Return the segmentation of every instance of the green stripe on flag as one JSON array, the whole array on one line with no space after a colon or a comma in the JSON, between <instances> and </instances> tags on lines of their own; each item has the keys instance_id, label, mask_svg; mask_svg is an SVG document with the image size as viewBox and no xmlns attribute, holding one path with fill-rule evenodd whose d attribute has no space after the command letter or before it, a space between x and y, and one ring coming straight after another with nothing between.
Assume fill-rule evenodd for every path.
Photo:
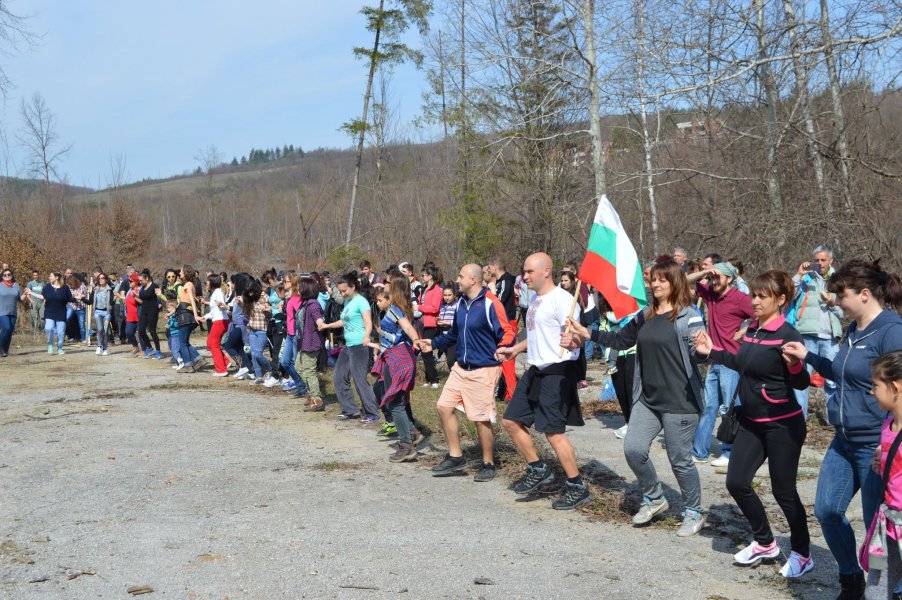
<instances>
[{"instance_id":1,"label":"green stripe on flag","mask_svg":"<svg viewBox=\"0 0 902 600\"><path fill-rule=\"evenodd\" d=\"M600 256L613 265L617 265L616 256L616 245L617 233L609 228L596 224L592 226L589 237L588 250Z\"/></svg>"}]
</instances>

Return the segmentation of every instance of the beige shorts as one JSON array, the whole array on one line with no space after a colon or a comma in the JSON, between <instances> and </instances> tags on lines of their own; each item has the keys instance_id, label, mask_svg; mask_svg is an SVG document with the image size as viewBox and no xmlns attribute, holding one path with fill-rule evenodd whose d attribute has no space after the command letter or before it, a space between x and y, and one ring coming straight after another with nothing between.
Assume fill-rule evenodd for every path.
<instances>
[{"instance_id":1,"label":"beige shorts","mask_svg":"<svg viewBox=\"0 0 902 600\"><path fill-rule=\"evenodd\" d=\"M495 400L495 392L501 372L500 366L478 368L469 372L456 364L452 368L436 406L449 406L462 410L470 421L495 423L497 415Z\"/></svg>"}]
</instances>

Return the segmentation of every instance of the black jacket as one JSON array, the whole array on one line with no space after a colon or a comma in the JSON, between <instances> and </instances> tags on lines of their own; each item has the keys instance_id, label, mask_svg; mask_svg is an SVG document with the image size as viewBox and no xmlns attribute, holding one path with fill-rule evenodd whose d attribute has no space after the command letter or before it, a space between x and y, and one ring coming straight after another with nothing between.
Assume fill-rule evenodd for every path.
<instances>
[{"instance_id":1,"label":"black jacket","mask_svg":"<svg viewBox=\"0 0 902 600\"><path fill-rule=\"evenodd\" d=\"M736 355L716 347L710 356L711 360L739 372L740 378L738 393L741 401L743 417L756 422L767 422L791 417L803 412L795 397L793 389L806 389L810 381L809 375L802 362L790 369L783 358L782 345L789 341L802 342L802 335L781 316L760 328L757 321L750 324Z\"/></svg>"}]
</instances>

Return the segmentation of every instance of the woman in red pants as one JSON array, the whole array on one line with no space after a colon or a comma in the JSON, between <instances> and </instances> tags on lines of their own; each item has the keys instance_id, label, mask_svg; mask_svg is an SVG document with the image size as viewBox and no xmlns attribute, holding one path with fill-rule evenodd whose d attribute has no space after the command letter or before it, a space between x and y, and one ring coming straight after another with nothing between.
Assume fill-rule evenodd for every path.
<instances>
[{"instance_id":1,"label":"woman in red pants","mask_svg":"<svg viewBox=\"0 0 902 600\"><path fill-rule=\"evenodd\" d=\"M213 377L226 377L228 374L227 361L221 349L221 341L228 328L230 319L224 293L221 288L222 282L221 275L212 274L207 277L207 282L209 301L209 311L205 318L211 322L206 344L212 355L214 366Z\"/></svg>"}]
</instances>

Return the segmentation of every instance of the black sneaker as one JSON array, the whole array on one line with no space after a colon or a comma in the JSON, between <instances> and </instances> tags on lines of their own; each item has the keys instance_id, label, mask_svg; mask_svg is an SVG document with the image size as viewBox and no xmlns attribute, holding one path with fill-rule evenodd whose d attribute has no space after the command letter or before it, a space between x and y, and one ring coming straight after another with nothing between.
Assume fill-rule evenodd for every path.
<instances>
[{"instance_id":1,"label":"black sneaker","mask_svg":"<svg viewBox=\"0 0 902 600\"><path fill-rule=\"evenodd\" d=\"M527 472L524 478L515 485L513 489L515 493L523 495L531 493L541 486L554 481L554 474L547 464L538 470L527 464Z\"/></svg>"},{"instance_id":2,"label":"black sneaker","mask_svg":"<svg viewBox=\"0 0 902 600\"><path fill-rule=\"evenodd\" d=\"M574 484L567 481L564 491L560 498L556 500L552 503L552 508L556 510L570 510L590 502L591 495L586 485Z\"/></svg>"},{"instance_id":3,"label":"black sneaker","mask_svg":"<svg viewBox=\"0 0 902 600\"><path fill-rule=\"evenodd\" d=\"M491 480L495 478L496 472L496 468L494 464L482 462L482 463L478 471L474 477L474 482L486 482Z\"/></svg>"},{"instance_id":4,"label":"black sneaker","mask_svg":"<svg viewBox=\"0 0 902 600\"><path fill-rule=\"evenodd\" d=\"M431 471L435 474L447 474L453 472L462 470L466 467L467 461L463 456L457 457L453 457L446 453L444 460L436 466L432 467Z\"/></svg>"}]
</instances>

